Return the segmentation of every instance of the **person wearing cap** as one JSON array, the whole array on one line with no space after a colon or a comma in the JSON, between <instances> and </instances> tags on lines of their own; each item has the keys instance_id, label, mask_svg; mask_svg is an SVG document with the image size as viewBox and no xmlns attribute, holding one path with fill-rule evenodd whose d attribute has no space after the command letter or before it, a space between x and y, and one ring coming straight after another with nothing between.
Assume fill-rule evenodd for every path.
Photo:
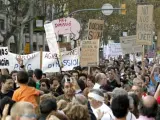
<instances>
[{"instance_id":1,"label":"person wearing cap","mask_svg":"<svg viewBox=\"0 0 160 120\"><path fill-rule=\"evenodd\" d=\"M91 107L93 111L93 112L95 115L97 119L98 120L114 120L115 116L114 118L112 111L104 102L104 95L102 91L97 89L93 89L89 92L88 97L88 99L91 105Z\"/></svg>"},{"instance_id":2,"label":"person wearing cap","mask_svg":"<svg viewBox=\"0 0 160 120\"><path fill-rule=\"evenodd\" d=\"M120 96L126 95L129 96L128 95L127 91L121 88L115 88L112 92L108 92L108 93L111 97L111 103L112 105L112 100L117 97ZM136 120L136 117L133 115L135 114L133 114L129 111L126 117L126 120ZM129 103L131 108L133 104L133 99L130 97L127 98L129 98Z\"/></svg>"}]
</instances>

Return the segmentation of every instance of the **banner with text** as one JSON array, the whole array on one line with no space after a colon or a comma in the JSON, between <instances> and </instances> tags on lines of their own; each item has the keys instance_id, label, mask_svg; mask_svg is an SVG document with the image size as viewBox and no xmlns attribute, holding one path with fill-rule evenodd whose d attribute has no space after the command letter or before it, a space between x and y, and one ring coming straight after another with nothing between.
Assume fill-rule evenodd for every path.
<instances>
[{"instance_id":1,"label":"banner with text","mask_svg":"<svg viewBox=\"0 0 160 120\"><path fill-rule=\"evenodd\" d=\"M136 43L136 35L131 35L133 36L120 37L121 49L122 47L123 54L127 54L134 53L142 52L142 45L136 45L135 41Z\"/></svg>"},{"instance_id":2,"label":"banner with text","mask_svg":"<svg viewBox=\"0 0 160 120\"><path fill-rule=\"evenodd\" d=\"M84 67L87 66L97 66L99 63L99 40L83 40L82 43L81 52L80 65Z\"/></svg>"},{"instance_id":3,"label":"banner with text","mask_svg":"<svg viewBox=\"0 0 160 120\"><path fill-rule=\"evenodd\" d=\"M153 35L154 26L153 21L153 5L138 5L137 12L138 10L137 17L137 28L136 26L137 31L136 36L137 34L136 44L141 45L152 45Z\"/></svg>"},{"instance_id":4,"label":"banner with text","mask_svg":"<svg viewBox=\"0 0 160 120\"><path fill-rule=\"evenodd\" d=\"M8 52L9 54L8 47L0 47L0 69L9 68L10 65L12 64L10 59L8 57Z\"/></svg>"},{"instance_id":5,"label":"banner with text","mask_svg":"<svg viewBox=\"0 0 160 120\"><path fill-rule=\"evenodd\" d=\"M99 20L91 19L89 20L88 29L88 40L91 40L96 39L96 40L101 38L102 36L104 24L104 20Z\"/></svg>"},{"instance_id":6,"label":"banner with text","mask_svg":"<svg viewBox=\"0 0 160 120\"><path fill-rule=\"evenodd\" d=\"M24 61L25 68L28 72L28 70L33 70L40 67L40 52L34 52L36 53L25 55L19 55L11 53L8 54L8 59L11 60L12 63L8 68L11 73L12 70L16 70L19 71L20 69L20 67L16 59L16 58L21 57ZM74 67L79 66L79 48L76 48L71 51L67 53L69 54L63 54L62 57L62 61L61 61L63 65L62 71L65 71L72 70ZM43 72L60 72L60 71L57 59L56 58L55 54L53 54L50 52L43 52L42 68Z\"/></svg>"},{"instance_id":7,"label":"banner with text","mask_svg":"<svg viewBox=\"0 0 160 120\"><path fill-rule=\"evenodd\" d=\"M106 59L113 58L118 58L118 56L123 55L122 48L121 49L121 44L119 43L111 43L107 45L106 45L103 50L103 53Z\"/></svg>"}]
</instances>

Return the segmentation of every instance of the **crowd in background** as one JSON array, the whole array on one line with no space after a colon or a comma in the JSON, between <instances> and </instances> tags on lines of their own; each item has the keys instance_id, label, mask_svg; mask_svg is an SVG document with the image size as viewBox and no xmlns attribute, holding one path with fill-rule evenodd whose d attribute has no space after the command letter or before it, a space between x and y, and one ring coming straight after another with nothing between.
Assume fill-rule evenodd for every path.
<instances>
[{"instance_id":1,"label":"crowd in background","mask_svg":"<svg viewBox=\"0 0 160 120\"><path fill-rule=\"evenodd\" d=\"M61 70L61 73L43 73L43 71L39 69L25 71L22 59L18 61L21 67L21 71L12 71L9 75L9 72L5 69L1 69L0 82L0 115L2 120L137 120L160 120L159 106L160 102L160 87L159 83L160 79L160 66L157 58L154 61L150 62L146 54L144 61L138 63L135 59L132 62L120 57L117 59L109 59L100 61L100 65L97 67L75 67L74 70L65 72Z\"/></svg>"}]
</instances>

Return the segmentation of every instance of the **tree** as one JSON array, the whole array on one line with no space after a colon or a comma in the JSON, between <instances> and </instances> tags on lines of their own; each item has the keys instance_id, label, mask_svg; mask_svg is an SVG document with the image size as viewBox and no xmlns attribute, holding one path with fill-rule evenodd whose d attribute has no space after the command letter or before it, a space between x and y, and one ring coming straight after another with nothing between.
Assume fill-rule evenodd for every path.
<instances>
[{"instance_id":1,"label":"tree","mask_svg":"<svg viewBox=\"0 0 160 120\"><path fill-rule=\"evenodd\" d=\"M32 8L34 4L34 0L12 0L4 1L6 0L1 0L2 3L4 7L2 9L5 13L7 22L6 26L6 30L4 31L0 30L0 32L4 39L3 44L3 46L7 46L9 41L9 39L11 36L15 36L15 38L20 38L18 39L14 39L16 44L16 48L20 48L18 47L20 46L22 42L22 38L19 36L18 35L18 34L23 33L23 29L24 29L26 23L27 23L32 19L34 18L30 18L31 10L31 6ZM19 51L18 49L17 51Z\"/></svg>"}]
</instances>

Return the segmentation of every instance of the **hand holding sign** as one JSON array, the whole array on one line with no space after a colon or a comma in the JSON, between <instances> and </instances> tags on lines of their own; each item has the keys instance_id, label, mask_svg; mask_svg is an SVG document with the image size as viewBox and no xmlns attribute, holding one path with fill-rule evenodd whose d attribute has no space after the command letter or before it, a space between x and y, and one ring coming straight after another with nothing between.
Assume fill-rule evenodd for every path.
<instances>
[{"instance_id":1,"label":"hand holding sign","mask_svg":"<svg viewBox=\"0 0 160 120\"><path fill-rule=\"evenodd\" d=\"M23 60L20 55L18 58L16 58L17 61L20 66L23 66Z\"/></svg>"}]
</instances>

